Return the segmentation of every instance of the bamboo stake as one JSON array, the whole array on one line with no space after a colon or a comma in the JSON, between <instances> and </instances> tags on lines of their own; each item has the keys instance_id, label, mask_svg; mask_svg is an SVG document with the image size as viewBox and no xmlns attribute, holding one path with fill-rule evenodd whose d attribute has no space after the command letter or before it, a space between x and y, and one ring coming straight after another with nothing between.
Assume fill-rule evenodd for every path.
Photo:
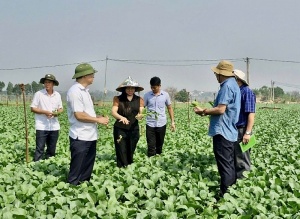
<instances>
[{"instance_id":1,"label":"bamboo stake","mask_svg":"<svg viewBox=\"0 0 300 219\"><path fill-rule=\"evenodd\" d=\"M24 111L25 127L25 132L26 148L26 160L27 164L29 162L29 158L28 153L29 155L28 142L28 135L27 120L26 108L25 97L25 87L23 83L18 85L20 86L22 92L23 102Z\"/></svg>"}]
</instances>

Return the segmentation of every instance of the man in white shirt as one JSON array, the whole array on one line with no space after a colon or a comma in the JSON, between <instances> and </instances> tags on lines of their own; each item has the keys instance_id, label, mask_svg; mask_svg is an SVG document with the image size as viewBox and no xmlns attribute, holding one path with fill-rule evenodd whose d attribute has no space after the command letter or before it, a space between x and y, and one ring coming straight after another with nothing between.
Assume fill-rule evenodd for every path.
<instances>
[{"instance_id":1,"label":"man in white shirt","mask_svg":"<svg viewBox=\"0 0 300 219\"><path fill-rule=\"evenodd\" d=\"M54 86L58 86L59 84L54 75L50 74L46 74L45 77L40 79L40 83L44 85L44 89L36 92L32 101L31 106L31 112L35 113L36 144L36 148L34 157L34 161L38 161L44 158L48 159L50 156L55 156L56 146L59 135L60 125L58 119L58 115L63 112L63 108L62 103L61 96L58 92L54 90ZM47 146L45 157L44 156L45 143Z\"/></svg>"},{"instance_id":2,"label":"man in white shirt","mask_svg":"<svg viewBox=\"0 0 300 219\"><path fill-rule=\"evenodd\" d=\"M97 116L94 110L93 102L89 93L89 89L87 87L93 83L94 79L94 75L97 71L88 63L82 63L76 67L74 75L72 79L76 79L75 84L68 90L67 97L67 105L68 117L70 124L69 136L71 156L70 169L69 175L67 180L69 184L77 185L84 181L89 181L92 173L96 155L96 145L98 137L98 133L97 124L107 125L109 121L108 117Z\"/></svg>"}]
</instances>

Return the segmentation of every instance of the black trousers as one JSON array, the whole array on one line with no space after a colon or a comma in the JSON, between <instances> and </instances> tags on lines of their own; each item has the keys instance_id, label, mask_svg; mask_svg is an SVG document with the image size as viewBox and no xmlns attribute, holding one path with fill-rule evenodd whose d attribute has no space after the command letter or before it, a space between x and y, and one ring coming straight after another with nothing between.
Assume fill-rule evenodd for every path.
<instances>
[{"instance_id":1,"label":"black trousers","mask_svg":"<svg viewBox=\"0 0 300 219\"><path fill-rule=\"evenodd\" d=\"M113 135L114 137L114 141L116 156L117 166L120 167L125 167L133 163L133 156L138 142L140 137L139 128L139 126L135 127L133 128L135 129L128 130L116 127L114 127Z\"/></svg>"},{"instance_id":2,"label":"black trousers","mask_svg":"<svg viewBox=\"0 0 300 219\"><path fill-rule=\"evenodd\" d=\"M53 131L37 130L36 131L36 148L34 157L34 161L36 161L40 160L44 158L44 153L45 145L47 145L45 156L46 160L47 159L52 156L55 156L56 146L58 139L59 135L59 131L57 130Z\"/></svg>"},{"instance_id":3,"label":"black trousers","mask_svg":"<svg viewBox=\"0 0 300 219\"><path fill-rule=\"evenodd\" d=\"M238 128L238 139L236 143L235 144L235 164L236 174L238 179L243 177L243 172L246 171L250 171L251 167L250 150L250 149L244 152L243 153L241 149L239 143L242 142L243 138L244 135L246 131L246 127L240 127L242 128Z\"/></svg>"},{"instance_id":4,"label":"black trousers","mask_svg":"<svg viewBox=\"0 0 300 219\"><path fill-rule=\"evenodd\" d=\"M166 132L166 125L161 127L151 127L147 125L146 126L146 136L148 148L148 152L147 153L148 157L154 156L154 155L163 153L162 152L162 149Z\"/></svg>"},{"instance_id":5,"label":"black trousers","mask_svg":"<svg viewBox=\"0 0 300 219\"><path fill-rule=\"evenodd\" d=\"M96 145L97 141L84 141L76 139L69 137L70 141L71 160L70 165L70 170L67 182L74 185L77 185L84 181L89 181L92 173L96 155Z\"/></svg>"},{"instance_id":6,"label":"black trousers","mask_svg":"<svg viewBox=\"0 0 300 219\"><path fill-rule=\"evenodd\" d=\"M217 135L213 136L213 148L216 161L221 180L220 186L221 194L222 195L227 192L228 187L235 183L236 181L235 165L234 158L234 142L229 141L225 139L222 135Z\"/></svg>"}]
</instances>

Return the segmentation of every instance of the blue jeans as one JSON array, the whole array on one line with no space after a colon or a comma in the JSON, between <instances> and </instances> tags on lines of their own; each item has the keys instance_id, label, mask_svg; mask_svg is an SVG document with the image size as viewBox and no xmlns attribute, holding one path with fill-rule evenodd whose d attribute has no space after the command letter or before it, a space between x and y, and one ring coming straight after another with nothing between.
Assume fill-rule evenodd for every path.
<instances>
[{"instance_id":1,"label":"blue jeans","mask_svg":"<svg viewBox=\"0 0 300 219\"><path fill-rule=\"evenodd\" d=\"M53 131L36 130L36 148L34 157L34 161L38 161L44 158L44 153L45 145L47 145L47 147L45 155L45 159L47 159L52 156L55 156L56 146L58 140L59 134L59 130Z\"/></svg>"},{"instance_id":2,"label":"blue jeans","mask_svg":"<svg viewBox=\"0 0 300 219\"><path fill-rule=\"evenodd\" d=\"M75 139L69 137L70 143L71 159L70 166L70 170L67 182L74 185L77 185L84 181L89 181L92 173L96 155L96 145L97 141L96 140L92 141L86 141Z\"/></svg>"}]
</instances>

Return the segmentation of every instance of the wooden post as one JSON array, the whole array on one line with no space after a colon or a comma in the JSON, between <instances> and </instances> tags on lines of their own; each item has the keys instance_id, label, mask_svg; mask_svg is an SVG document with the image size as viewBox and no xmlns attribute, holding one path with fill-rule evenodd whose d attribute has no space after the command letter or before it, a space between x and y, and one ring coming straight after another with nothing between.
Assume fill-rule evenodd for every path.
<instances>
[{"instance_id":1,"label":"wooden post","mask_svg":"<svg viewBox=\"0 0 300 219\"><path fill-rule=\"evenodd\" d=\"M26 160L27 164L29 162L29 158L28 153L29 155L28 140L28 135L27 120L26 108L25 97L25 88L24 84L19 84L20 87L22 92L23 101L24 111L25 127L25 133L26 149Z\"/></svg>"}]
</instances>

